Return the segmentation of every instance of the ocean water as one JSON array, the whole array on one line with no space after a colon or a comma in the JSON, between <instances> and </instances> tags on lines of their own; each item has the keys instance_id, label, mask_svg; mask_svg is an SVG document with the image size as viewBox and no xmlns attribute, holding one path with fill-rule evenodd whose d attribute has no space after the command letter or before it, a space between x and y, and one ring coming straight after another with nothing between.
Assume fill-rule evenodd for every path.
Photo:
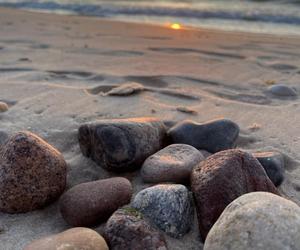
<instances>
[{"instance_id":1,"label":"ocean water","mask_svg":"<svg viewBox=\"0 0 300 250\"><path fill-rule=\"evenodd\" d=\"M184 26L189 27L199 27L219 29L232 31L253 32L258 33L290 35L296 35L300 36L300 0L272 0L268 1L264 0L249 1L245 0L185 0L181 1L175 0L154 0L150 1L134 0L125 0L121 1L113 0L109 1L97 0L0 0L0 6L38 11L52 12L61 14L86 15L101 17L112 19L144 23L153 23L163 25L173 23L179 23Z\"/></svg>"}]
</instances>

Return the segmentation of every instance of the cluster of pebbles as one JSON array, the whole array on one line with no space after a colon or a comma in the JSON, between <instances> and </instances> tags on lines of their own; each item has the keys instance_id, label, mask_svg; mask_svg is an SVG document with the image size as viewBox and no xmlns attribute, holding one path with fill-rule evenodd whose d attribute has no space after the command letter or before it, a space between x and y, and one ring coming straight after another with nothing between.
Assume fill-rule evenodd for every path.
<instances>
[{"instance_id":1,"label":"cluster of pebbles","mask_svg":"<svg viewBox=\"0 0 300 250\"><path fill-rule=\"evenodd\" d=\"M0 211L8 213L22 213L41 208L58 199L61 215L72 228L64 232L34 241L26 246L25 250L43 249L47 250L76 249L104 250L108 249L161 250L168 249L165 235L179 239L189 232L194 221L194 215L198 218L199 231L205 250L248 249L300 249L300 208L294 203L282 197L277 188L284 179L284 158L279 152L261 152L252 154L235 148L236 141L239 135L239 125L227 119L216 120L201 124L187 120L174 125L168 129L162 121L154 118L136 118L132 119L104 120L83 125L79 128L78 137L81 150L84 156L89 157L104 169L116 173L132 171L140 171L142 180L152 185L134 194L132 184L126 178L116 177L79 184L65 191L67 171L67 165L62 155L53 147L37 136L29 132L19 132L9 138L0 150ZM89 228L106 222L102 236Z\"/></svg>"}]
</instances>

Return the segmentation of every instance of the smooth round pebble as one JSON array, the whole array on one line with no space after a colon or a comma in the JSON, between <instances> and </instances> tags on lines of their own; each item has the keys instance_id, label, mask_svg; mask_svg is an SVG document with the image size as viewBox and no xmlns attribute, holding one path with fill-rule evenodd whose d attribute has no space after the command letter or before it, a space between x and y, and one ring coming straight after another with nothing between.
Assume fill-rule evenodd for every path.
<instances>
[{"instance_id":1,"label":"smooth round pebble","mask_svg":"<svg viewBox=\"0 0 300 250\"><path fill-rule=\"evenodd\" d=\"M200 150L204 149L212 153L232 148L234 147L239 134L239 126L235 123L230 120L226 119L218 119L220 120L215 120L204 123L198 123L193 121L187 120L181 122L177 124L168 131L168 134L171 139L173 143L181 143L190 145Z\"/></svg>"},{"instance_id":2,"label":"smooth round pebble","mask_svg":"<svg viewBox=\"0 0 300 250\"><path fill-rule=\"evenodd\" d=\"M144 220L142 214L132 208L128 207L117 210L109 219L106 224L105 231L105 237L108 243L111 250L145 250L143 249L152 250L167 250L166 240L165 242L164 236L160 231L151 226L148 222Z\"/></svg>"},{"instance_id":3,"label":"smooth round pebble","mask_svg":"<svg viewBox=\"0 0 300 250\"><path fill-rule=\"evenodd\" d=\"M253 153L253 155L261 164L264 168L268 176L274 184L276 186L278 186L283 182L284 178L284 160L282 154L278 152L256 152L258 153Z\"/></svg>"},{"instance_id":4,"label":"smooth round pebble","mask_svg":"<svg viewBox=\"0 0 300 250\"><path fill-rule=\"evenodd\" d=\"M0 112L6 112L7 111L9 107L8 106L5 102L1 102L0 100Z\"/></svg>"},{"instance_id":5,"label":"smooth round pebble","mask_svg":"<svg viewBox=\"0 0 300 250\"><path fill-rule=\"evenodd\" d=\"M86 228L77 227L79 228L73 228L65 231L61 233L45 237L41 239L34 241L25 247L24 250L107 250L109 249L103 237L93 230Z\"/></svg>"},{"instance_id":6,"label":"smooth round pebble","mask_svg":"<svg viewBox=\"0 0 300 250\"><path fill-rule=\"evenodd\" d=\"M291 201L270 193L262 192L253 192L242 196L233 201L230 205L226 207L222 214L210 231L205 241L204 250L300 250L300 207Z\"/></svg>"},{"instance_id":7,"label":"smooth round pebble","mask_svg":"<svg viewBox=\"0 0 300 250\"><path fill-rule=\"evenodd\" d=\"M232 150L227 150L214 154L203 161L196 167L194 169L191 176L191 186L195 200L198 215L199 229L203 240L205 239L207 234L213 225L217 220L227 205L240 196L246 193L258 191L265 191L279 194L276 188L268 177L265 171L259 162L251 154L235 149Z\"/></svg>"},{"instance_id":8,"label":"smooth round pebble","mask_svg":"<svg viewBox=\"0 0 300 250\"><path fill-rule=\"evenodd\" d=\"M293 88L290 87L286 85L280 84L277 84L270 86L268 89L269 92L274 95L284 97L293 97L297 96L297 91Z\"/></svg>"},{"instance_id":9,"label":"smooth round pebble","mask_svg":"<svg viewBox=\"0 0 300 250\"><path fill-rule=\"evenodd\" d=\"M89 226L101 223L107 220L112 213L120 207L129 203L132 195L132 187L130 182L126 179L122 177L116 177L112 178L106 179L80 184L75 186L63 194L59 202L60 210L62 216L66 221L69 224L73 226Z\"/></svg>"},{"instance_id":10,"label":"smooth round pebble","mask_svg":"<svg viewBox=\"0 0 300 250\"><path fill-rule=\"evenodd\" d=\"M123 119L101 120L95 123L82 125L79 129L78 137L81 150L84 156L89 157L106 170L116 172L125 172L135 170L141 167L142 164L146 158L163 148L166 142L166 129L162 121L155 118L134 118L130 119Z\"/></svg>"},{"instance_id":11,"label":"smooth round pebble","mask_svg":"<svg viewBox=\"0 0 300 250\"><path fill-rule=\"evenodd\" d=\"M38 136L30 132L18 132L10 137L1 148L0 153L0 211L10 213L17 213L28 212L42 207L57 199L65 189L67 169L66 163L61 153Z\"/></svg>"},{"instance_id":12,"label":"smooth round pebble","mask_svg":"<svg viewBox=\"0 0 300 250\"><path fill-rule=\"evenodd\" d=\"M135 197L132 203L132 207L138 210L146 217L152 222L160 229L165 232L172 237L179 238L186 234L190 230L193 220L193 210L191 198L189 192L185 186L178 184L162 184L147 188L139 192Z\"/></svg>"},{"instance_id":13,"label":"smooth round pebble","mask_svg":"<svg viewBox=\"0 0 300 250\"><path fill-rule=\"evenodd\" d=\"M200 161L204 160L203 155L195 148L189 145L183 144L173 144L159 151L153 155L147 158L143 164L141 170L141 175L144 182L157 183L167 182L182 183L188 183L190 178L191 171Z\"/></svg>"}]
</instances>

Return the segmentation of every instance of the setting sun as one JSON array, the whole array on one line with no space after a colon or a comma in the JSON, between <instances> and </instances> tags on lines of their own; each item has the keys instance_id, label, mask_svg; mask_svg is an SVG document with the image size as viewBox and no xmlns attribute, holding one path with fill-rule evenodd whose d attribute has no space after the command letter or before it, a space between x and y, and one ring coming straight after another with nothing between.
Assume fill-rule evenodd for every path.
<instances>
[{"instance_id":1,"label":"setting sun","mask_svg":"<svg viewBox=\"0 0 300 250\"><path fill-rule=\"evenodd\" d=\"M173 25L172 23L170 27L173 29L178 30L182 28L180 24L176 23L173 23Z\"/></svg>"}]
</instances>

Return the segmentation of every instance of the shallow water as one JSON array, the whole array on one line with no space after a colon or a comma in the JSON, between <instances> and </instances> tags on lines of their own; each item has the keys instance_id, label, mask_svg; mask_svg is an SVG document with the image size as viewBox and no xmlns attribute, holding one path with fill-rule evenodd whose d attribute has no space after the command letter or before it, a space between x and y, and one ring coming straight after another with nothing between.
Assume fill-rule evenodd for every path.
<instances>
[{"instance_id":1,"label":"shallow water","mask_svg":"<svg viewBox=\"0 0 300 250\"><path fill-rule=\"evenodd\" d=\"M33 0L29 1L19 0L0 0L0 6L51 12L63 14L72 14L98 16L113 19L146 23L166 24L173 23L180 23L186 26L202 27L251 32L262 33L300 35L300 0L271 1L256 1L234 0L216 0L212 1L206 0L193 0L177 1L179 0L149 1L130 0L124 1L80 0Z\"/></svg>"}]
</instances>

